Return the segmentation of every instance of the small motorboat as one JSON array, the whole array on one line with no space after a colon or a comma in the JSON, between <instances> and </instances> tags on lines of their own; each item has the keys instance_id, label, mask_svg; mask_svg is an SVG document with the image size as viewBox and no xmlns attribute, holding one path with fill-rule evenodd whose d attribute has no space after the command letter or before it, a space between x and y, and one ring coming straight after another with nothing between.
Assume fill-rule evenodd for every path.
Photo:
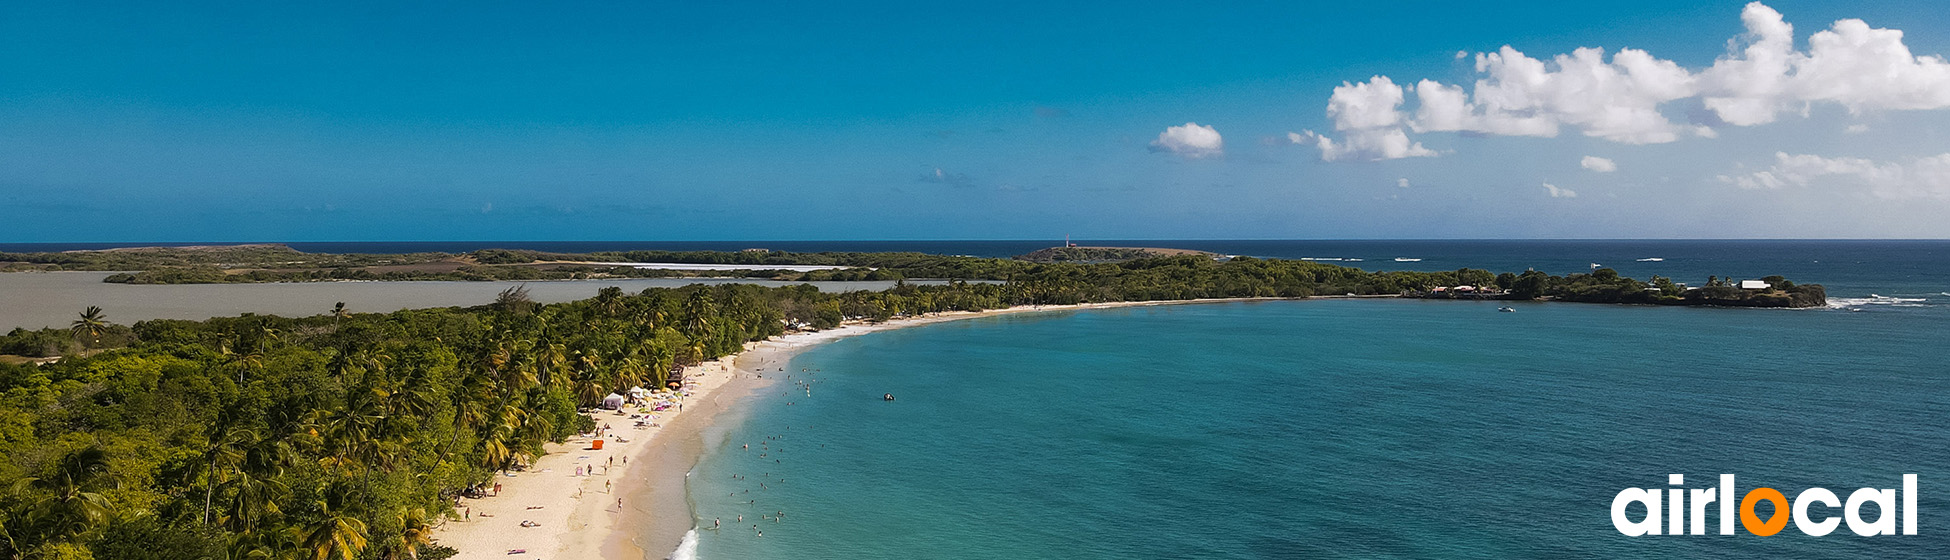
<instances>
[{"instance_id":1,"label":"small motorboat","mask_svg":"<svg viewBox=\"0 0 1950 560\"><path fill-rule=\"evenodd\" d=\"M1498 312L1514 312L1515 310L1514 308L1506 306L1502 306L1504 307L1499 307Z\"/></svg>"}]
</instances>

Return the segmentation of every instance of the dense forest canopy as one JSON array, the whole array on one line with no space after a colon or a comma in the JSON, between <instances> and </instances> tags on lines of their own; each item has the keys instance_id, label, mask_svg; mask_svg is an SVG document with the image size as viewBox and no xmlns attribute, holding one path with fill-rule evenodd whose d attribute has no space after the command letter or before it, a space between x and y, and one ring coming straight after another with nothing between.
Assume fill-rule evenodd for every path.
<instances>
[{"instance_id":1,"label":"dense forest canopy","mask_svg":"<svg viewBox=\"0 0 1950 560\"><path fill-rule=\"evenodd\" d=\"M429 545L430 529L452 512L452 497L540 454L544 445L592 427L580 410L630 386L664 386L680 368L736 352L745 344L796 329L826 329L847 321L1036 304L1355 294L1435 295L1434 287L1479 286L1499 297L1667 304L1808 305L1821 299L1821 287L1772 278L1770 290L1741 290L1719 280L1689 292L1660 277L1643 283L1605 269L1562 277L1535 272L1495 274L1474 268L1445 272L1370 272L1313 262L1180 256L1104 264L1058 264L905 254L833 255L834 263L934 271L935 276L1003 279L829 294L807 286L769 288L738 284L649 289L631 295L611 286L589 300L543 305L510 288L482 306L368 314L342 306L302 318L250 315L197 321L159 320L117 325L113 310L82 309L71 329L17 330L0 337L0 354L66 357L47 364L0 362L0 559L438 558L452 551ZM670 255L630 253L618 259L660 259ZM536 256L478 256L490 259L542 258Z\"/></svg>"}]
</instances>

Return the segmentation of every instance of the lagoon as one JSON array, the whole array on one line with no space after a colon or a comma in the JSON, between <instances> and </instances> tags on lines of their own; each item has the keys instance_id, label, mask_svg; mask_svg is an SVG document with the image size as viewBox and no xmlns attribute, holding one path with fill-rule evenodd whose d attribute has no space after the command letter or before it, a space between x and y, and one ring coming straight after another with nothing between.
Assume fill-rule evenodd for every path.
<instances>
[{"instance_id":1,"label":"lagoon","mask_svg":"<svg viewBox=\"0 0 1950 560\"><path fill-rule=\"evenodd\" d=\"M147 319L175 319L196 320L249 313L300 316L325 314L338 302L345 302L352 312L389 312L405 309L484 305L506 288L526 284L532 299L545 304L591 298L603 287L618 286L630 293L653 287L676 287L693 284L747 283L768 286L798 285L802 283L724 278L663 278L520 282L511 281L469 282L454 281L143 285L102 283L113 272L51 272L47 273L0 273L0 331L16 328L65 328L86 306L101 306L113 323L128 324ZM892 281L848 281L840 282L806 282L824 291L883 290L894 285ZM930 281L911 281L921 285Z\"/></svg>"}]
</instances>

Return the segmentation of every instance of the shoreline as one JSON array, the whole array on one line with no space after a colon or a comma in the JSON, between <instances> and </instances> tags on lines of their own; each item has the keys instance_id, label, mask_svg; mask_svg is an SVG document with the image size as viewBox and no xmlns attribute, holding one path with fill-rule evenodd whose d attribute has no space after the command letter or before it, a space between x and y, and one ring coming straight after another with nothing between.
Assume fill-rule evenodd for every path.
<instances>
[{"instance_id":1,"label":"shoreline","mask_svg":"<svg viewBox=\"0 0 1950 560\"><path fill-rule=\"evenodd\" d=\"M834 340L876 332L968 319L1027 313L1214 303L1301 300L1308 298L1228 298L1015 307L975 312L954 312L873 323L853 323L822 331L798 332L747 345L743 351L687 369L687 395L680 410L657 413L652 420L658 427L630 428L627 414L599 412L593 415L599 426L606 422L616 428L602 450L589 449L589 438L580 436L544 447L548 452L519 473L494 478L504 487L498 495L461 499L462 519L444 521L434 532L433 542L460 550L453 560L501 558L601 558L611 560L661 559L676 550L694 524L684 481L704 453L706 431L731 412L743 412L735 405L772 381L749 373L754 368L781 365L803 350ZM600 474L576 476L576 467L602 468ZM520 525L524 520L540 524L531 528ZM613 435L622 435L628 442L615 442Z\"/></svg>"}]
</instances>

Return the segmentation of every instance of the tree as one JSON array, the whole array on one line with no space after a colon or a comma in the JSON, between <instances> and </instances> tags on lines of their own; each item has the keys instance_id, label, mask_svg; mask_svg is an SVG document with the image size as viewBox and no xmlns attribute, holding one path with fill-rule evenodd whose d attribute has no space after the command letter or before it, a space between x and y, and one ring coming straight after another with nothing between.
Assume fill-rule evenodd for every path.
<instances>
[{"instance_id":1,"label":"tree","mask_svg":"<svg viewBox=\"0 0 1950 560\"><path fill-rule=\"evenodd\" d=\"M244 459L243 447L256 439L255 434L246 428L232 426L221 429L214 434L204 456L207 465L203 513L200 518L202 523L207 525L212 522L211 512L219 477L218 472L221 467L227 475L234 467Z\"/></svg>"},{"instance_id":2,"label":"tree","mask_svg":"<svg viewBox=\"0 0 1950 560\"><path fill-rule=\"evenodd\" d=\"M340 321L350 316L345 302L337 302L331 310L331 314L334 320L334 325L335 329L339 325Z\"/></svg>"},{"instance_id":3,"label":"tree","mask_svg":"<svg viewBox=\"0 0 1950 560\"><path fill-rule=\"evenodd\" d=\"M28 519L44 531L51 541L64 540L104 525L113 509L108 499L96 490L108 473L107 453L99 447L92 446L66 455L55 464L52 472L40 477L23 478L19 483L45 494L29 508Z\"/></svg>"},{"instance_id":4,"label":"tree","mask_svg":"<svg viewBox=\"0 0 1950 560\"><path fill-rule=\"evenodd\" d=\"M78 338L84 335L89 336L93 342L99 343L100 336L107 331L108 324L102 309L97 306L89 306L79 314L79 318L71 323L71 332Z\"/></svg>"},{"instance_id":5,"label":"tree","mask_svg":"<svg viewBox=\"0 0 1950 560\"><path fill-rule=\"evenodd\" d=\"M527 315L535 305L524 283L501 291L494 300L493 307L503 312L518 315Z\"/></svg>"},{"instance_id":6,"label":"tree","mask_svg":"<svg viewBox=\"0 0 1950 560\"><path fill-rule=\"evenodd\" d=\"M622 288L614 286L609 286L600 289L595 299L596 307L609 317L614 317L620 315L623 308Z\"/></svg>"},{"instance_id":7,"label":"tree","mask_svg":"<svg viewBox=\"0 0 1950 560\"><path fill-rule=\"evenodd\" d=\"M326 489L324 497L313 504L319 511L318 518L304 530L304 545L312 560L354 560L368 545L367 524L349 512L347 503L350 492L346 487L336 485Z\"/></svg>"}]
</instances>

